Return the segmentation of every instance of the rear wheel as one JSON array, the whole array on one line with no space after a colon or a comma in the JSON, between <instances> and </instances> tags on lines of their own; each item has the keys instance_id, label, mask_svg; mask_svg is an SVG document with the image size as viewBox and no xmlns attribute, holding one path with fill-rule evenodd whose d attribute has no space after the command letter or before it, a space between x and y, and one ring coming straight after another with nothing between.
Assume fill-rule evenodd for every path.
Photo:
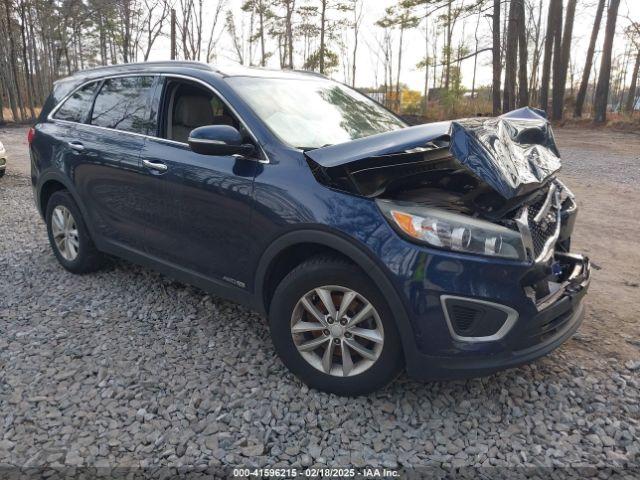
<instances>
[{"instance_id":1,"label":"rear wheel","mask_svg":"<svg viewBox=\"0 0 640 480\"><path fill-rule=\"evenodd\" d=\"M269 318L274 345L280 357L288 368L311 387L342 395L356 395L371 392L385 385L395 377L402 367L402 352L398 333L390 310L384 298L366 275L355 266L338 258L326 257L317 257L301 264L286 276L277 288L272 301Z\"/></svg>"},{"instance_id":2,"label":"rear wheel","mask_svg":"<svg viewBox=\"0 0 640 480\"><path fill-rule=\"evenodd\" d=\"M98 269L104 264L104 257L96 248L91 239L79 209L69 192L65 190L54 192L47 204L46 215L46 221L49 240L54 253L60 264L66 269L74 273L88 273Z\"/></svg>"}]
</instances>

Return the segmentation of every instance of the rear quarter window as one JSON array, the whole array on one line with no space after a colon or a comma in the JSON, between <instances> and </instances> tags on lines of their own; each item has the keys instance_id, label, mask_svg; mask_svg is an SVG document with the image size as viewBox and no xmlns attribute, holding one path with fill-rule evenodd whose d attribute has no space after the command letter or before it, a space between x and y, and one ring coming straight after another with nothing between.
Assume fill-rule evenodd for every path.
<instances>
[{"instance_id":1,"label":"rear quarter window","mask_svg":"<svg viewBox=\"0 0 640 480\"><path fill-rule=\"evenodd\" d=\"M93 82L75 91L58 109L53 116L53 118L61 120L76 122L80 123L84 121L90 109L94 93L97 86L97 82Z\"/></svg>"},{"instance_id":2,"label":"rear quarter window","mask_svg":"<svg viewBox=\"0 0 640 480\"><path fill-rule=\"evenodd\" d=\"M114 78L106 80L96 98L94 105L90 123L93 125L142 134L146 134L150 126L150 102L154 87L154 76L141 76L139 77L126 77Z\"/></svg>"}]
</instances>

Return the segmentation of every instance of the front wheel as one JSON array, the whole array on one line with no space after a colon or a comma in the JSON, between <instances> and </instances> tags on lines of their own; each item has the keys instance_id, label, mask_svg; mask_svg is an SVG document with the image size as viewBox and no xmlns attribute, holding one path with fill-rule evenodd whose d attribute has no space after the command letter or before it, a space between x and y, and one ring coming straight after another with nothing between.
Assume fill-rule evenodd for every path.
<instances>
[{"instance_id":1,"label":"front wheel","mask_svg":"<svg viewBox=\"0 0 640 480\"><path fill-rule=\"evenodd\" d=\"M356 266L342 260L330 257L317 257L301 264L286 276L277 288L272 301L269 317L271 333L276 350L287 367L309 386L325 391L342 395L356 395L368 393L384 386L396 377L403 365L402 349L392 314L384 298L368 277Z\"/></svg>"}]
</instances>

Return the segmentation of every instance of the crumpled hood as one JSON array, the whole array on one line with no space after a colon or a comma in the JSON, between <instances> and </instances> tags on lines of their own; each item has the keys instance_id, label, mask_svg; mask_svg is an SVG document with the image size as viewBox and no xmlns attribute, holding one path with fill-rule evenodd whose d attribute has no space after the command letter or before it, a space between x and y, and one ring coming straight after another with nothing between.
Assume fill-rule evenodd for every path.
<instances>
[{"instance_id":1,"label":"crumpled hood","mask_svg":"<svg viewBox=\"0 0 640 480\"><path fill-rule=\"evenodd\" d=\"M341 166L369 158L373 167L383 159L379 157L410 151L422 147L429 148L428 144L438 139L448 139L450 152L459 163L506 199L510 199L533 190L561 168L560 160L550 124L540 111L525 107L497 117L482 117L420 125L363 138L344 143L304 152L309 158L324 168Z\"/></svg>"}]
</instances>

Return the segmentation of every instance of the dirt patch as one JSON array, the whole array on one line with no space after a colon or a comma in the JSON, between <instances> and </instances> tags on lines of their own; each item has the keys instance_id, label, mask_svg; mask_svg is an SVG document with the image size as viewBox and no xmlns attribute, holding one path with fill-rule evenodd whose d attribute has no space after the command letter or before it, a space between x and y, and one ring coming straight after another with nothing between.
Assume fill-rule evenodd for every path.
<instances>
[{"instance_id":1,"label":"dirt patch","mask_svg":"<svg viewBox=\"0 0 640 480\"><path fill-rule=\"evenodd\" d=\"M638 246L640 231L640 137L626 133L591 129L563 128L556 130L557 141L563 156L563 172L561 176L576 195L580 209L573 239L572 250L588 255L594 264L592 285L588 297L588 313L581 330L568 345L587 356L605 355L623 360L640 357L640 323L637 318L640 302L640 250Z\"/></svg>"}]
</instances>

